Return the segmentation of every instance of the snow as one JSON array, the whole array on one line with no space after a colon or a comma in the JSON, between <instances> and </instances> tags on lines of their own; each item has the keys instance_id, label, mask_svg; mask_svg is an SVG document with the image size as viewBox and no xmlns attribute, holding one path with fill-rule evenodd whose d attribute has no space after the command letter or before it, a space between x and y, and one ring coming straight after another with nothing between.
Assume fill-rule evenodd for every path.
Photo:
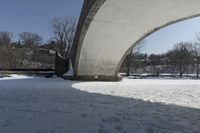
<instances>
[{"instance_id":1,"label":"snow","mask_svg":"<svg viewBox=\"0 0 200 133\"><path fill-rule=\"evenodd\" d=\"M106 95L110 95L114 96L123 97L127 98L140 99L145 101L158 102L166 104L173 104L182 106L187 107L200 108L200 102L197 101L197 99L200 99L200 81L198 80L186 80L162 79L125 79L121 82L108 83L96 82L85 82L77 84L74 84L73 87L83 91L86 91L90 93L98 93Z\"/></svg>"},{"instance_id":2,"label":"snow","mask_svg":"<svg viewBox=\"0 0 200 133\"><path fill-rule=\"evenodd\" d=\"M2 78L0 78L0 80L5 80L18 79L27 79L30 78L28 79L32 78L34 78L29 76L23 75L11 74L13 75L9 75Z\"/></svg>"},{"instance_id":3,"label":"snow","mask_svg":"<svg viewBox=\"0 0 200 133\"><path fill-rule=\"evenodd\" d=\"M56 78L50 78L32 77L20 75L12 75L12 77L0 78L0 133L11 133L15 132L20 133L134 133L200 133L200 80L190 80L154 79L125 79L120 82L89 82L69 81Z\"/></svg>"}]
</instances>

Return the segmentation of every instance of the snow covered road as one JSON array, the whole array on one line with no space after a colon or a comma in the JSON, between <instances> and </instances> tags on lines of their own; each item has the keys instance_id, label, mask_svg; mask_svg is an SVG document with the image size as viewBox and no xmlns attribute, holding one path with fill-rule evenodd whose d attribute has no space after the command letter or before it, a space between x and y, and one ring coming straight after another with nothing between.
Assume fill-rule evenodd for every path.
<instances>
[{"instance_id":1,"label":"snow covered road","mask_svg":"<svg viewBox=\"0 0 200 133\"><path fill-rule=\"evenodd\" d=\"M120 82L77 82L67 81L56 78L49 79L14 75L14 77L0 79L0 133L200 133L200 81L196 80L156 80L146 79L141 80L125 79Z\"/></svg>"}]
</instances>

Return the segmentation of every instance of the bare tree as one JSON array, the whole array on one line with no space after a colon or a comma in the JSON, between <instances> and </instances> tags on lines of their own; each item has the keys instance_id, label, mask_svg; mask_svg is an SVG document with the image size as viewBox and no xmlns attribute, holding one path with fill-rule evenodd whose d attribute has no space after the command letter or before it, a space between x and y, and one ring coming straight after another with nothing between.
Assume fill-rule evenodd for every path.
<instances>
[{"instance_id":1,"label":"bare tree","mask_svg":"<svg viewBox=\"0 0 200 133\"><path fill-rule=\"evenodd\" d=\"M35 33L27 32L21 32L19 35L19 39L22 45L24 45L24 48L23 46L20 52L21 61L20 62L20 67L24 66L23 65L23 63L27 54L27 52L29 52L33 53L33 60L35 60L35 57L36 51L38 47L41 43L42 41L42 37L39 35Z\"/></svg>"},{"instance_id":2,"label":"bare tree","mask_svg":"<svg viewBox=\"0 0 200 133\"><path fill-rule=\"evenodd\" d=\"M192 43L188 42L180 42L176 44L173 50L168 52L167 54L170 60L176 65L178 65L179 75L180 73L180 78L182 78L183 74L187 69L190 64L191 60L192 53L191 55L191 53Z\"/></svg>"},{"instance_id":3,"label":"bare tree","mask_svg":"<svg viewBox=\"0 0 200 133\"><path fill-rule=\"evenodd\" d=\"M126 59L126 63L127 73L126 71L128 77L129 76L130 76L131 60L133 57L134 59L134 55L139 53L144 45L145 43L145 41L143 40L139 42L134 46L134 49L133 47L127 56Z\"/></svg>"},{"instance_id":4,"label":"bare tree","mask_svg":"<svg viewBox=\"0 0 200 133\"><path fill-rule=\"evenodd\" d=\"M200 33L196 33L196 37L197 41L193 43L192 49L194 56L195 59L194 59L196 62L197 66L197 70L196 75L197 73L197 78L199 78L199 70L200 56Z\"/></svg>"},{"instance_id":5,"label":"bare tree","mask_svg":"<svg viewBox=\"0 0 200 133\"><path fill-rule=\"evenodd\" d=\"M39 43L40 45L42 41L42 37L39 35L35 33L27 32L21 32L19 35L19 39L23 45L28 46L26 47L32 48L39 45Z\"/></svg>"},{"instance_id":6,"label":"bare tree","mask_svg":"<svg viewBox=\"0 0 200 133\"><path fill-rule=\"evenodd\" d=\"M77 23L76 25L76 20L74 18L66 17L63 19L55 17L51 21L51 31L53 35L53 39L56 41L57 47L58 52L63 56L68 56L70 52L72 45L75 34Z\"/></svg>"},{"instance_id":7,"label":"bare tree","mask_svg":"<svg viewBox=\"0 0 200 133\"><path fill-rule=\"evenodd\" d=\"M197 78L199 78L199 70L200 56L200 43L199 42L195 42L194 44L193 42L192 48L192 52L194 55L194 61L196 62L197 66L197 70L196 75L197 73Z\"/></svg>"},{"instance_id":8,"label":"bare tree","mask_svg":"<svg viewBox=\"0 0 200 133\"><path fill-rule=\"evenodd\" d=\"M13 37L13 33L12 32L0 31L0 67L3 68L8 68L13 67L16 63L16 59L14 53L13 47L11 46L11 42Z\"/></svg>"},{"instance_id":9,"label":"bare tree","mask_svg":"<svg viewBox=\"0 0 200 133\"><path fill-rule=\"evenodd\" d=\"M10 45L13 37L13 33L11 32L6 32L0 31L0 46L6 47Z\"/></svg>"},{"instance_id":10,"label":"bare tree","mask_svg":"<svg viewBox=\"0 0 200 133\"><path fill-rule=\"evenodd\" d=\"M159 76L160 72L160 68L158 66L162 64L161 58L162 60L162 55L160 54L151 54L149 57L149 63L152 69L152 74L157 77Z\"/></svg>"}]
</instances>

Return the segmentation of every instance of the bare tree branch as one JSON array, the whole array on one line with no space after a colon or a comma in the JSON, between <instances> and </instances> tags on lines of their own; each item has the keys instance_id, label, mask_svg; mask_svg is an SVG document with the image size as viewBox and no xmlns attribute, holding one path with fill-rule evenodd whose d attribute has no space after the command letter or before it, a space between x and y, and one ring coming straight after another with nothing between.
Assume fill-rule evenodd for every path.
<instances>
[{"instance_id":1,"label":"bare tree branch","mask_svg":"<svg viewBox=\"0 0 200 133\"><path fill-rule=\"evenodd\" d=\"M58 53L59 51L62 56L68 56L71 49L72 44L76 29L76 20L74 18L66 17L63 19L55 17L55 18L52 19L51 24L51 31L54 37L52 38L55 39L57 44L57 47Z\"/></svg>"}]
</instances>

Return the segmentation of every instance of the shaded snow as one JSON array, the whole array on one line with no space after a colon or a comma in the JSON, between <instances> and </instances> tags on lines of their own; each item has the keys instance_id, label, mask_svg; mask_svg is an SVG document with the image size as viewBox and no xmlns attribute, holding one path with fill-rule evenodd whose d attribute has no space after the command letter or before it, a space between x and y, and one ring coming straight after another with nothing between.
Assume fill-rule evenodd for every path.
<instances>
[{"instance_id":1,"label":"shaded snow","mask_svg":"<svg viewBox=\"0 0 200 133\"><path fill-rule=\"evenodd\" d=\"M16 75L13 75L13 77L0 79L0 133L11 133L15 132L24 133L134 133L200 133L200 81L196 80L162 80L144 79L140 80L132 79L125 79L120 82L76 82L68 81L56 78L49 79Z\"/></svg>"}]
</instances>

